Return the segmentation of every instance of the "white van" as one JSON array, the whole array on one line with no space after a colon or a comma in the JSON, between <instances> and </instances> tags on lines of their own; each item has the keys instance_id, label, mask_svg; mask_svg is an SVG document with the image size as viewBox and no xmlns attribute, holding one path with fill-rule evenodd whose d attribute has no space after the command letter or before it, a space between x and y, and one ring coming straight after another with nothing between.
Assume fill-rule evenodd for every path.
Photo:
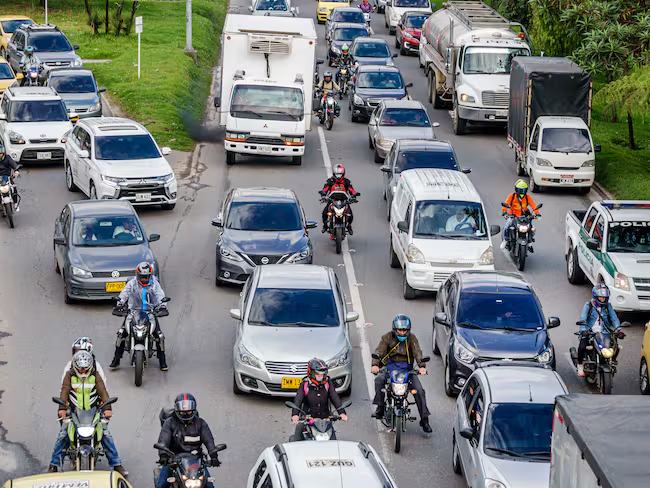
<instances>
[{"instance_id":1,"label":"white van","mask_svg":"<svg viewBox=\"0 0 650 488\"><path fill-rule=\"evenodd\" d=\"M501 232L499 225L489 226L480 196L466 175L459 171L426 168L407 170L401 173L391 208L390 223L391 240L390 245L390 266L404 269L403 286L404 299L414 299L416 290L436 291L453 272L466 269L485 270L494 270L494 260L491 236Z\"/></svg>"}]
</instances>

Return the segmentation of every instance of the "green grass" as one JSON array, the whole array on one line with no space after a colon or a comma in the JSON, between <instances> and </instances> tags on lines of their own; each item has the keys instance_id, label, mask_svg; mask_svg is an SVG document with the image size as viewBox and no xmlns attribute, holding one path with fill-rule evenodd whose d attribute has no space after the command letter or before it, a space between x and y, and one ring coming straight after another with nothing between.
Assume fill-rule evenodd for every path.
<instances>
[{"instance_id":1,"label":"green grass","mask_svg":"<svg viewBox=\"0 0 650 488\"><path fill-rule=\"evenodd\" d=\"M87 64L94 70L99 86L106 87L109 98L119 104L122 110L127 116L144 124L151 132L159 145L181 150L191 150L194 144L184 127L180 113L187 112L196 119L202 117L211 82L211 71L218 61L219 39L227 7L227 0L193 0L193 48L198 51L198 68L192 58L185 53L185 1L141 1L135 16L143 16L143 28L141 50L142 65L141 78L137 79L137 34L116 37L112 32L106 35L102 26L99 35L92 35L83 0L49 0L49 22L58 25L73 44L80 44L78 54L84 59L111 59L110 63ZM44 22L44 12L36 0L1 0L0 14L26 14L37 22ZM103 20L105 9L105 0L89 0L90 7ZM131 9L131 0L126 0L122 16L128 23ZM110 15L116 14L115 0L110 0Z\"/></svg>"}]
</instances>

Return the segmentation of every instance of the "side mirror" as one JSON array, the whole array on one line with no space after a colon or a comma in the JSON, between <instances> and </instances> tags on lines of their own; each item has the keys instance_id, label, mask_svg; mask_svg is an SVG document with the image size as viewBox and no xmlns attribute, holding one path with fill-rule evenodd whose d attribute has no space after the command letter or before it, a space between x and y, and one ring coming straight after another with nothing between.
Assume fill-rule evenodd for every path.
<instances>
[{"instance_id":1,"label":"side mirror","mask_svg":"<svg viewBox=\"0 0 650 488\"><path fill-rule=\"evenodd\" d=\"M155 443L157 444L154 444L153 448L158 450L163 451L169 455L174 456L174 453L168 448L163 444L159 443Z\"/></svg>"},{"instance_id":2,"label":"side mirror","mask_svg":"<svg viewBox=\"0 0 650 488\"><path fill-rule=\"evenodd\" d=\"M438 312L440 313L436 313L434 318L435 322L445 326L449 327L450 325L447 314L443 312Z\"/></svg>"},{"instance_id":3,"label":"side mirror","mask_svg":"<svg viewBox=\"0 0 650 488\"><path fill-rule=\"evenodd\" d=\"M543 203L541 203L538 205L537 206L538 209L543 207Z\"/></svg>"},{"instance_id":4,"label":"side mirror","mask_svg":"<svg viewBox=\"0 0 650 488\"><path fill-rule=\"evenodd\" d=\"M511 208L510 205L506 204L508 203L503 202L501 203L502 207L509 208Z\"/></svg>"},{"instance_id":5,"label":"side mirror","mask_svg":"<svg viewBox=\"0 0 650 488\"><path fill-rule=\"evenodd\" d=\"M498 225L490 225L490 235L493 236L500 234L501 230L500 226Z\"/></svg>"},{"instance_id":6,"label":"side mirror","mask_svg":"<svg viewBox=\"0 0 650 488\"><path fill-rule=\"evenodd\" d=\"M381 171L387 173L391 173L391 167L387 165L382 165L380 168Z\"/></svg>"},{"instance_id":7,"label":"side mirror","mask_svg":"<svg viewBox=\"0 0 650 488\"><path fill-rule=\"evenodd\" d=\"M219 452L227 449L227 445L225 444L218 444L217 446L216 444L214 451L211 452Z\"/></svg>"},{"instance_id":8,"label":"side mirror","mask_svg":"<svg viewBox=\"0 0 650 488\"><path fill-rule=\"evenodd\" d=\"M219 108L220 106L220 97L214 97L214 106L215 108Z\"/></svg>"},{"instance_id":9,"label":"side mirror","mask_svg":"<svg viewBox=\"0 0 650 488\"><path fill-rule=\"evenodd\" d=\"M317 59L316 62L317 65L320 65L324 63L324 60L320 59Z\"/></svg>"},{"instance_id":10,"label":"side mirror","mask_svg":"<svg viewBox=\"0 0 650 488\"><path fill-rule=\"evenodd\" d=\"M103 409L108 406L118 401L118 397L111 397L106 400L106 401L102 403L101 408Z\"/></svg>"},{"instance_id":11,"label":"side mirror","mask_svg":"<svg viewBox=\"0 0 650 488\"><path fill-rule=\"evenodd\" d=\"M104 87L100 87L98 91L101 93L106 92L106 88Z\"/></svg>"},{"instance_id":12,"label":"side mirror","mask_svg":"<svg viewBox=\"0 0 650 488\"><path fill-rule=\"evenodd\" d=\"M212 219L212 225L216 227L222 227L223 225L221 216L217 216L216 218Z\"/></svg>"},{"instance_id":13,"label":"side mirror","mask_svg":"<svg viewBox=\"0 0 650 488\"><path fill-rule=\"evenodd\" d=\"M352 311L354 312L348 312L346 316L346 322L348 323L357 321L359 318L359 314L360 313Z\"/></svg>"},{"instance_id":14,"label":"side mirror","mask_svg":"<svg viewBox=\"0 0 650 488\"><path fill-rule=\"evenodd\" d=\"M79 157L85 159L89 158L89 151L85 150L81 150L79 153Z\"/></svg>"},{"instance_id":15,"label":"side mirror","mask_svg":"<svg viewBox=\"0 0 650 488\"><path fill-rule=\"evenodd\" d=\"M79 50L80 48L81 47L77 44L76 43L73 47L74 50Z\"/></svg>"},{"instance_id":16,"label":"side mirror","mask_svg":"<svg viewBox=\"0 0 650 488\"><path fill-rule=\"evenodd\" d=\"M557 317L549 317L547 326L550 330L550 328L555 328L560 326L560 319Z\"/></svg>"},{"instance_id":17,"label":"side mirror","mask_svg":"<svg viewBox=\"0 0 650 488\"><path fill-rule=\"evenodd\" d=\"M240 309L230 309L230 314L233 319L237 320L241 320L242 316L241 311Z\"/></svg>"},{"instance_id":18,"label":"side mirror","mask_svg":"<svg viewBox=\"0 0 650 488\"><path fill-rule=\"evenodd\" d=\"M150 242L154 242L159 241L161 237L160 234L151 234L149 237L148 241Z\"/></svg>"},{"instance_id":19,"label":"side mirror","mask_svg":"<svg viewBox=\"0 0 650 488\"><path fill-rule=\"evenodd\" d=\"M377 360L381 360L381 356L375 353L372 353L371 356L372 358Z\"/></svg>"},{"instance_id":20,"label":"side mirror","mask_svg":"<svg viewBox=\"0 0 650 488\"><path fill-rule=\"evenodd\" d=\"M431 356L426 356L421 358L421 362L425 363L429 362L431 358L429 357Z\"/></svg>"},{"instance_id":21,"label":"side mirror","mask_svg":"<svg viewBox=\"0 0 650 488\"><path fill-rule=\"evenodd\" d=\"M586 247L591 250L600 251L600 243L597 239L589 238L586 243Z\"/></svg>"},{"instance_id":22,"label":"side mirror","mask_svg":"<svg viewBox=\"0 0 650 488\"><path fill-rule=\"evenodd\" d=\"M411 88L413 87L413 83L409 83L405 85L405 88Z\"/></svg>"},{"instance_id":23,"label":"side mirror","mask_svg":"<svg viewBox=\"0 0 650 488\"><path fill-rule=\"evenodd\" d=\"M354 82L353 81L349 81L346 83L350 86L354 86Z\"/></svg>"},{"instance_id":24,"label":"side mirror","mask_svg":"<svg viewBox=\"0 0 650 488\"><path fill-rule=\"evenodd\" d=\"M631 323L627 321L625 321L620 324L620 325L622 328L625 327L631 327Z\"/></svg>"},{"instance_id":25,"label":"side mirror","mask_svg":"<svg viewBox=\"0 0 650 488\"><path fill-rule=\"evenodd\" d=\"M250 6L248 8L250 12L253 12L253 8L254 7Z\"/></svg>"},{"instance_id":26,"label":"side mirror","mask_svg":"<svg viewBox=\"0 0 650 488\"><path fill-rule=\"evenodd\" d=\"M597 153L601 152L601 145L599 144L597 144L594 149L596 153Z\"/></svg>"},{"instance_id":27,"label":"side mirror","mask_svg":"<svg viewBox=\"0 0 650 488\"><path fill-rule=\"evenodd\" d=\"M317 228L318 224L318 222L317 221L309 220L306 223L306 229L310 229Z\"/></svg>"},{"instance_id":28,"label":"side mirror","mask_svg":"<svg viewBox=\"0 0 650 488\"><path fill-rule=\"evenodd\" d=\"M397 227L399 231L404 233L408 233L409 229L407 222L403 221L399 221L401 222L398 222Z\"/></svg>"},{"instance_id":29,"label":"side mirror","mask_svg":"<svg viewBox=\"0 0 650 488\"><path fill-rule=\"evenodd\" d=\"M472 170L471 168L463 168L462 167L461 172L465 174L469 174L473 171Z\"/></svg>"},{"instance_id":30,"label":"side mirror","mask_svg":"<svg viewBox=\"0 0 650 488\"><path fill-rule=\"evenodd\" d=\"M398 54L396 53L392 55L392 58L397 58L398 56Z\"/></svg>"},{"instance_id":31,"label":"side mirror","mask_svg":"<svg viewBox=\"0 0 650 488\"><path fill-rule=\"evenodd\" d=\"M161 151L164 156L169 155L173 152L172 151L171 148L167 147L163 147L162 146Z\"/></svg>"},{"instance_id":32,"label":"side mirror","mask_svg":"<svg viewBox=\"0 0 650 488\"><path fill-rule=\"evenodd\" d=\"M437 122L433 122L432 125L433 128L441 126L439 125L441 124Z\"/></svg>"},{"instance_id":33,"label":"side mirror","mask_svg":"<svg viewBox=\"0 0 650 488\"><path fill-rule=\"evenodd\" d=\"M165 297L160 301L163 303L167 303L171 301L171 298L169 297Z\"/></svg>"},{"instance_id":34,"label":"side mirror","mask_svg":"<svg viewBox=\"0 0 650 488\"><path fill-rule=\"evenodd\" d=\"M55 237L54 240L54 244L57 245L66 245L66 239L63 237Z\"/></svg>"},{"instance_id":35,"label":"side mirror","mask_svg":"<svg viewBox=\"0 0 650 488\"><path fill-rule=\"evenodd\" d=\"M459 435L463 438L468 440L472 440L474 437L474 433L473 429L469 428L463 428L459 431Z\"/></svg>"}]
</instances>

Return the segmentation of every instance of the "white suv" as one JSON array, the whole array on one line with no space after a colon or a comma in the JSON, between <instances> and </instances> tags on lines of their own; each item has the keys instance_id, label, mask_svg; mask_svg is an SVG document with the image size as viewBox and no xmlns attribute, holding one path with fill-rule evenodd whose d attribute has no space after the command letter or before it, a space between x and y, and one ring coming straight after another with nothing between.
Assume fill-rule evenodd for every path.
<instances>
[{"instance_id":1,"label":"white suv","mask_svg":"<svg viewBox=\"0 0 650 488\"><path fill-rule=\"evenodd\" d=\"M164 156L171 154L171 149L166 147L160 149L147 129L137 122L123 118L101 117L80 120L67 138L65 149L65 162L66 184L69 191L80 190L91 199L117 199L128 200L134 205L159 205L166 210L174 209L177 198L177 183L173 170Z\"/></svg>"},{"instance_id":2,"label":"white suv","mask_svg":"<svg viewBox=\"0 0 650 488\"><path fill-rule=\"evenodd\" d=\"M4 142L7 153L17 162L21 164L39 162L62 162L64 158L64 134L72 129L71 118L77 118L75 113L68 114L64 102L54 89L47 87L11 87L4 91L0 103L0 137Z\"/></svg>"}]
</instances>

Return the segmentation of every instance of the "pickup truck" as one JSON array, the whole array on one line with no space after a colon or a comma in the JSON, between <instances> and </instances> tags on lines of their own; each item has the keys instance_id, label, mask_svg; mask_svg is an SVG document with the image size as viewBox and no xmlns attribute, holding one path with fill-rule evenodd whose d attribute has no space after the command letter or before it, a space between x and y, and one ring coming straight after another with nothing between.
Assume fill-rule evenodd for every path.
<instances>
[{"instance_id":1,"label":"pickup truck","mask_svg":"<svg viewBox=\"0 0 650 488\"><path fill-rule=\"evenodd\" d=\"M606 200L594 202L587 210L572 210L567 213L565 221L567 276L570 283L579 285L587 279L592 283L604 282L610 289L610 301L616 311L635 311L650 310L650 201L621 201Z\"/></svg>"}]
</instances>

